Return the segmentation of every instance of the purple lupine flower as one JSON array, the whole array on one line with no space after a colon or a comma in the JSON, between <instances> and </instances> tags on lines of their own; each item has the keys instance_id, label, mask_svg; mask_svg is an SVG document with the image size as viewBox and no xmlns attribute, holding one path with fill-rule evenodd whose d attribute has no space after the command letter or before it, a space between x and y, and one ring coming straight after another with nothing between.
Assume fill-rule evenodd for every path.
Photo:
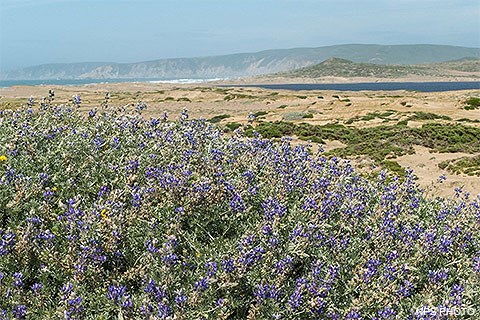
<instances>
[{"instance_id":1,"label":"purple lupine flower","mask_svg":"<svg viewBox=\"0 0 480 320\"><path fill-rule=\"evenodd\" d=\"M113 137L111 143L110 143L112 148L115 149L121 148L120 147L120 140L117 136Z\"/></svg>"},{"instance_id":2,"label":"purple lupine flower","mask_svg":"<svg viewBox=\"0 0 480 320\"><path fill-rule=\"evenodd\" d=\"M150 239L146 241L145 246L148 252L149 251L151 253L158 253L159 251L159 249L155 247L154 242Z\"/></svg>"},{"instance_id":3,"label":"purple lupine flower","mask_svg":"<svg viewBox=\"0 0 480 320\"><path fill-rule=\"evenodd\" d=\"M230 201L230 205L231 209L235 212L243 212L246 210L246 206L240 194L236 193L235 193Z\"/></svg>"},{"instance_id":4,"label":"purple lupine flower","mask_svg":"<svg viewBox=\"0 0 480 320\"><path fill-rule=\"evenodd\" d=\"M169 318L172 314L173 312L170 306L164 303L160 302L158 304L158 317L161 319L165 319Z\"/></svg>"},{"instance_id":5,"label":"purple lupine flower","mask_svg":"<svg viewBox=\"0 0 480 320\"><path fill-rule=\"evenodd\" d=\"M292 266L293 264L293 258L289 256L285 257L287 258L283 258L275 263L274 265L275 269L275 272L278 274L287 272Z\"/></svg>"},{"instance_id":6,"label":"purple lupine flower","mask_svg":"<svg viewBox=\"0 0 480 320\"><path fill-rule=\"evenodd\" d=\"M20 272L15 272L13 275L14 281L13 283L15 287L23 287L24 285L23 279L23 274Z\"/></svg>"},{"instance_id":7,"label":"purple lupine flower","mask_svg":"<svg viewBox=\"0 0 480 320\"><path fill-rule=\"evenodd\" d=\"M221 264L222 267L226 273L230 273L234 271L235 268L234 261L233 259L226 259L222 261Z\"/></svg>"},{"instance_id":8,"label":"purple lupine flower","mask_svg":"<svg viewBox=\"0 0 480 320\"><path fill-rule=\"evenodd\" d=\"M141 206L142 202L142 198L141 194L137 193L134 193L132 197L131 203L133 207L139 208Z\"/></svg>"},{"instance_id":9,"label":"purple lupine flower","mask_svg":"<svg viewBox=\"0 0 480 320\"><path fill-rule=\"evenodd\" d=\"M363 319L361 313L356 310L352 310L345 316L345 320L359 320Z\"/></svg>"},{"instance_id":10,"label":"purple lupine flower","mask_svg":"<svg viewBox=\"0 0 480 320\"><path fill-rule=\"evenodd\" d=\"M44 197L47 201L51 199L54 196L54 192L50 190L45 190L47 191L44 191L43 195Z\"/></svg>"},{"instance_id":11,"label":"purple lupine flower","mask_svg":"<svg viewBox=\"0 0 480 320\"><path fill-rule=\"evenodd\" d=\"M146 287L145 287L144 291L154 297L155 301L159 302L166 298L167 296L167 292L163 289L157 286L154 280L152 279L150 279L147 283Z\"/></svg>"},{"instance_id":12,"label":"purple lupine flower","mask_svg":"<svg viewBox=\"0 0 480 320\"><path fill-rule=\"evenodd\" d=\"M256 247L251 250L250 250L243 255L239 260L239 262L248 267L252 266L257 262L262 259L264 252L265 254L265 249L262 248L264 247L257 246Z\"/></svg>"},{"instance_id":13,"label":"purple lupine flower","mask_svg":"<svg viewBox=\"0 0 480 320\"><path fill-rule=\"evenodd\" d=\"M7 233L3 234L0 240L0 256L7 255L13 247L15 244L15 235L14 233L6 232ZM2 234L1 230L0 232L0 236Z\"/></svg>"},{"instance_id":14,"label":"purple lupine flower","mask_svg":"<svg viewBox=\"0 0 480 320\"><path fill-rule=\"evenodd\" d=\"M103 184L100 188L100 189L97 195L99 198L105 195L110 192L110 188L108 186L104 185Z\"/></svg>"},{"instance_id":15,"label":"purple lupine flower","mask_svg":"<svg viewBox=\"0 0 480 320\"><path fill-rule=\"evenodd\" d=\"M381 261L377 259L369 259L365 265L365 267L368 269L364 272L363 276L363 280L368 283L372 277L376 275L378 270L378 268L381 264Z\"/></svg>"},{"instance_id":16,"label":"purple lupine flower","mask_svg":"<svg viewBox=\"0 0 480 320\"><path fill-rule=\"evenodd\" d=\"M27 309L25 305L16 305L13 309L13 314L16 319L23 319L26 317L27 313Z\"/></svg>"},{"instance_id":17,"label":"purple lupine flower","mask_svg":"<svg viewBox=\"0 0 480 320\"><path fill-rule=\"evenodd\" d=\"M436 271L429 270L429 274L428 272L430 282L434 283L438 283L438 282L447 280L449 275L449 269L445 269L443 270L434 270Z\"/></svg>"},{"instance_id":18,"label":"purple lupine flower","mask_svg":"<svg viewBox=\"0 0 480 320\"><path fill-rule=\"evenodd\" d=\"M77 94L78 95L74 95L72 98L72 101L75 106L80 106L80 105L82 101L81 102L81 97Z\"/></svg>"},{"instance_id":19,"label":"purple lupine flower","mask_svg":"<svg viewBox=\"0 0 480 320\"><path fill-rule=\"evenodd\" d=\"M296 282L296 287L294 291L290 296L288 300L288 304L295 310L301 306L303 299L303 289L307 283L308 281L304 278L298 278Z\"/></svg>"},{"instance_id":20,"label":"purple lupine flower","mask_svg":"<svg viewBox=\"0 0 480 320\"><path fill-rule=\"evenodd\" d=\"M262 207L267 218L267 219L271 219L275 216L281 217L286 213L287 209L284 205L280 204L276 198L272 198L270 197L262 203Z\"/></svg>"},{"instance_id":21,"label":"purple lupine flower","mask_svg":"<svg viewBox=\"0 0 480 320\"><path fill-rule=\"evenodd\" d=\"M305 200L304 205L302 207L303 210L314 210L318 209L318 205L316 201L312 198L308 197Z\"/></svg>"},{"instance_id":22,"label":"purple lupine flower","mask_svg":"<svg viewBox=\"0 0 480 320\"><path fill-rule=\"evenodd\" d=\"M133 306L133 304L131 300L129 295L127 294L126 287L124 286L116 286L112 285L108 287L107 297L108 299L113 301L116 305L120 305L123 308L129 308Z\"/></svg>"},{"instance_id":23,"label":"purple lupine flower","mask_svg":"<svg viewBox=\"0 0 480 320\"><path fill-rule=\"evenodd\" d=\"M261 285L257 285L253 293L258 303L262 303L264 300L269 299L276 299L278 298L280 294L280 290L273 284L271 285L267 284L263 284Z\"/></svg>"},{"instance_id":24,"label":"purple lupine flower","mask_svg":"<svg viewBox=\"0 0 480 320\"><path fill-rule=\"evenodd\" d=\"M40 173L39 175L39 179L40 183L44 184L44 185L48 182L50 178L48 174L46 173Z\"/></svg>"},{"instance_id":25,"label":"purple lupine flower","mask_svg":"<svg viewBox=\"0 0 480 320\"><path fill-rule=\"evenodd\" d=\"M33 96L29 97L28 100L27 105L30 107L35 105L35 101Z\"/></svg>"},{"instance_id":26,"label":"purple lupine flower","mask_svg":"<svg viewBox=\"0 0 480 320\"><path fill-rule=\"evenodd\" d=\"M377 313L381 320L382 319L395 319L396 313L393 309L387 306L387 307L384 308L379 310L378 313Z\"/></svg>"},{"instance_id":27,"label":"purple lupine flower","mask_svg":"<svg viewBox=\"0 0 480 320\"><path fill-rule=\"evenodd\" d=\"M188 110L185 108L184 108L181 113L181 120L187 120L189 117Z\"/></svg>"},{"instance_id":28,"label":"purple lupine flower","mask_svg":"<svg viewBox=\"0 0 480 320\"><path fill-rule=\"evenodd\" d=\"M44 286L40 283L35 283L31 286L31 290L36 294L38 294L43 287Z\"/></svg>"},{"instance_id":29,"label":"purple lupine flower","mask_svg":"<svg viewBox=\"0 0 480 320\"><path fill-rule=\"evenodd\" d=\"M179 260L178 256L175 253L169 252L163 255L162 256L162 261L164 261L167 265L172 266L178 264Z\"/></svg>"},{"instance_id":30,"label":"purple lupine flower","mask_svg":"<svg viewBox=\"0 0 480 320\"><path fill-rule=\"evenodd\" d=\"M480 271L480 256L475 256L473 259L473 268L474 272L475 272L479 273Z\"/></svg>"},{"instance_id":31,"label":"purple lupine flower","mask_svg":"<svg viewBox=\"0 0 480 320\"><path fill-rule=\"evenodd\" d=\"M415 288L413 284L409 281L408 280L404 280L403 283L399 289L398 292L399 293L401 297L408 297L412 294L412 290Z\"/></svg>"},{"instance_id":32,"label":"purple lupine flower","mask_svg":"<svg viewBox=\"0 0 480 320\"><path fill-rule=\"evenodd\" d=\"M200 280L195 282L195 289L201 292L205 291L209 286L208 278L205 278L205 277L201 279Z\"/></svg>"},{"instance_id":33,"label":"purple lupine flower","mask_svg":"<svg viewBox=\"0 0 480 320\"><path fill-rule=\"evenodd\" d=\"M97 149L101 149L103 144L103 140L98 134L93 140L93 142L95 146Z\"/></svg>"},{"instance_id":34,"label":"purple lupine flower","mask_svg":"<svg viewBox=\"0 0 480 320\"><path fill-rule=\"evenodd\" d=\"M207 276L210 277L214 277L216 274L218 270L218 266L216 262L207 262L206 264L207 272Z\"/></svg>"},{"instance_id":35,"label":"purple lupine flower","mask_svg":"<svg viewBox=\"0 0 480 320\"><path fill-rule=\"evenodd\" d=\"M184 291L180 290L178 291L177 291L174 299L175 303L177 306L181 306L185 304L187 301L187 296L182 292Z\"/></svg>"}]
</instances>

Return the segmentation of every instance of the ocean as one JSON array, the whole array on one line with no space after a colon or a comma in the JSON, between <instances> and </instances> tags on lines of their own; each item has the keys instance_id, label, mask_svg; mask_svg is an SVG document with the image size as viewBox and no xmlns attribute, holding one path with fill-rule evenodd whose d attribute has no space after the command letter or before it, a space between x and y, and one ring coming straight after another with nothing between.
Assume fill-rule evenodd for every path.
<instances>
[{"instance_id":1,"label":"ocean","mask_svg":"<svg viewBox=\"0 0 480 320\"><path fill-rule=\"evenodd\" d=\"M29 86L46 85L44 86L53 85L64 85L71 86L84 85L95 84L118 83L140 83L144 82L149 83L165 83L182 84L205 83L205 82L225 80L221 78L217 78L213 79L74 79L66 80L62 79L50 80L0 80L0 88L15 86Z\"/></svg>"},{"instance_id":2,"label":"ocean","mask_svg":"<svg viewBox=\"0 0 480 320\"><path fill-rule=\"evenodd\" d=\"M383 82L361 83L334 83L328 84L324 83L312 84L288 84L230 85L220 85L226 87L256 87L268 89L282 90L292 90L296 91L305 90L323 90L346 91L388 91L403 90L425 92L436 92L447 91L480 89L480 81L475 82ZM127 82L136 83L142 82L155 83L173 83L182 84L205 83L211 81L226 80L224 79L83 79L81 80L24 80L0 81L0 87L9 87L19 85L27 86L46 85L69 85L73 86L78 85L94 84L115 83Z\"/></svg>"}]
</instances>

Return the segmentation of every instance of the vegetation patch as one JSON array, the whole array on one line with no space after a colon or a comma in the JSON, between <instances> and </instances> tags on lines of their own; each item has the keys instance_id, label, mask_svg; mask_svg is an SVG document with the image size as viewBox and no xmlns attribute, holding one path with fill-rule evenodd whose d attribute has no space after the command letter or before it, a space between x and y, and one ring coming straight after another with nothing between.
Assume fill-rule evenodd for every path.
<instances>
[{"instance_id":1,"label":"vegetation patch","mask_svg":"<svg viewBox=\"0 0 480 320\"><path fill-rule=\"evenodd\" d=\"M306 113L298 111L293 111L291 112L286 112L282 114L282 116L283 120L288 121L302 120Z\"/></svg>"},{"instance_id":2,"label":"vegetation patch","mask_svg":"<svg viewBox=\"0 0 480 320\"><path fill-rule=\"evenodd\" d=\"M347 145L343 148L338 148L328 152L327 155L333 155L341 157L354 157L360 155L364 155L374 160L378 164L382 164L384 160L391 159L407 154L414 153L414 146L419 145L427 147L438 152L464 152L475 153L480 152L480 128L458 125L425 124L419 128L410 128L403 124L398 124L394 126L379 126L367 128L357 128L337 124L319 125L313 125L305 123L296 124L289 122L279 121L275 122L262 122L254 129L266 138L278 138L284 136L295 135L303 140L307 140L317 143L322 143L326 140L338 140Z\"/></svg>"},{"instance_id":3,"label":"vegetation patch","mask_svg":"<svg viewBox=\"0 0 480 320\"><path fill-rule=\"evenodd\" d=\"M441 169L445 169L452 173L457 174L466 174L470 176L480 176L480 156L475 156L473 157L463 157L458 159L443 161L438 165Z\"/></svg>"},{"instance_id":4,"label":"vegetation patch","mask_svg":"<svg viewBox=\"0 0 480 320\"><path fill-rule=\"evenodd\" d=\"M413 115L409 117L409 120L417 121L428 120L453 120L448 116L444 115L440 115L432 113L428 113L420 111L416 111Z\"/></svg>"},{"instance_id":5,"label":"vegetation patch","mask_svg":"<svg viewBox=\"0 0 480 320\"><path fill-rule=\"evenodd\" d=\"M377 118L385 120L390 120L389 117L396 113L396 111L390 110L389 110L385 112L378 112L378 111L371 113L369 113L363 116L358 116L351 118L346 121L346 124L350 124L357 121L369 121L373 120Z\"/></svg>"},{"instance_id":6,"label":"vegetation patch","mask_svg":"<svg viewBox=\"0 0 480 320\"><path fill-rule=\"evenodd\" d=\"M236 93L234 94L229 94L224 97L224 98L225 101L229 101L239 99L253 99L251 100L258 98L255 96L244 94Z\"/></svg>"},{"instance_id":7,"label":"vegetation patch","mask_svg":"<svg viewBox=\"0 0 480 320\"><path fill-rule=\"evenodd\" d=\"M217 115L209 119L208 121L212 123L217 123L224 119L230 118L231 116L227 114L223 114L221 115Z\"/></svg>"},{"instance_id":8,"label":"vegetation patch","mask_svg":"<svg viewBox=\"0 0 480 320\"><path fill-rule=\"evenodd\" d=\"M474 120L466 118L462 118L457 120L459 122L475 123L480 123L480 120L478 119L474 119Z\"/></svg>"},{"instance_id":9,"label":"vegetation patch","mask_svg":"<svg viewBox=\"0 0 480 320\"><path fill-rule=\"evenodd\" d=\"M264 116L268 114L268 111L260 111L256 112L253 114L255 117L259 117Z\"/></svg>"},{"instance_id":10,"label":"vegetation patch","mask_svg":"<svg viewBox=\"0 0 480 320\"><path fill-rule=\"evenodd\" d=\"M468 99L465 102L466 105L465 105L464 109L469 110L475 110L480 108L480 97L472 97Z\"/></svg>"}]
</instances>

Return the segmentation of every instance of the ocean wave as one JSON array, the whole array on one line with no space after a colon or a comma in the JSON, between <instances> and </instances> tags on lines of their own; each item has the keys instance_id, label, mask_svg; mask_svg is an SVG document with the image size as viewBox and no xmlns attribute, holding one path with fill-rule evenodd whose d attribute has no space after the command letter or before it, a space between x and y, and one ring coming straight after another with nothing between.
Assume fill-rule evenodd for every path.
<instances>
[{"instance_id":1,"label":"ocean wave","mask_svg":"<svg viewBox=\"0 0 480 320\"><path fill-rule=\"evenodd\" d=\"M219 78L199 79L192 79L187 78L183 79L177 79L161 80L157 80L147 81L150 83L162 83L181 84L186 84L203 83L215 81L227 80L229 78Z\"/></svg>"}]
</instances>

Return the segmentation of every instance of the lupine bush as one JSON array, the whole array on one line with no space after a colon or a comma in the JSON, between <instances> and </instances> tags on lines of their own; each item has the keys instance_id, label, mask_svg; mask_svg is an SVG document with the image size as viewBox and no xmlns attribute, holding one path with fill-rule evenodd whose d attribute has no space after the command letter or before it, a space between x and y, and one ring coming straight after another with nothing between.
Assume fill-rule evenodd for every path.
<instances>
[{"instance_id":1,"label":"lupine bush","mask_svg":"<svg viewBox=\"0 0 480 320\"><path fill-rule=\"evenodd\" d=\"M144 119L138 110L116 110L106 105L85 115L74 108L82 101L76 98L71 106L59 106L46 102L35 110L32 102L16 111L3 111L0 115L0 319L438 319L434 314L415 312L421 308L479 308L480 247L479 243L480 199L458 189L451 199L426 198L415 182L410 170L402 181L383 173L368 179L355 172L349 162L309 152L308 146L292 146L287 138L277 142L258 137L246 138L238 130L227 136L206 121L189 119L185 110L180 120Z\"/></svg>"}]
</instances>

